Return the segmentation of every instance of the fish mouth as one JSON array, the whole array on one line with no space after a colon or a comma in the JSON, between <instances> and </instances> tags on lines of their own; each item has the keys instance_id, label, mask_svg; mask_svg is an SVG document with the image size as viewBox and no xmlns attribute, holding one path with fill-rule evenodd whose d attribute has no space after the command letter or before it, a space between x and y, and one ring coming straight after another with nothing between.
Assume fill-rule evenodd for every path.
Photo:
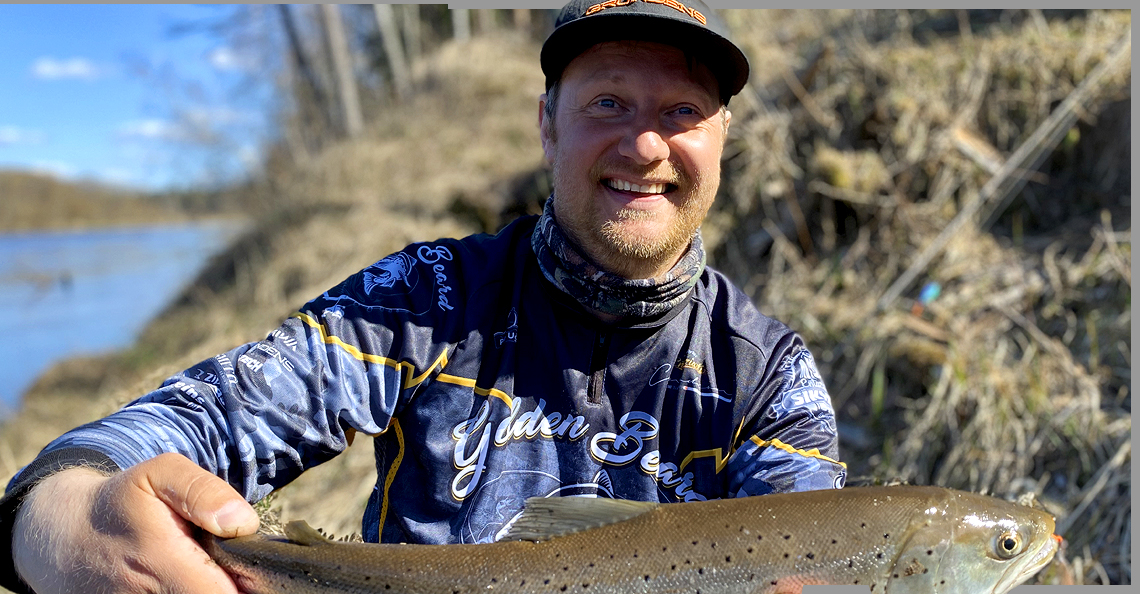
<instances>
[{"instance_id":1,"label":"fish mouth","mask_svg":"<svg viewBox=\"0 0 1140 594\"><path fill-rule=\"evenodd\" d=\"M1010 591L1016 586L1029 579L1051 561L1059 549L1061 540L1059 536L1050 533L1049 538L1043 540L1038 549L1030 556L1022 558L1022 562L1010 566L1004 573L990 594L1002 594Z\"/></svg>"}]
</instances>

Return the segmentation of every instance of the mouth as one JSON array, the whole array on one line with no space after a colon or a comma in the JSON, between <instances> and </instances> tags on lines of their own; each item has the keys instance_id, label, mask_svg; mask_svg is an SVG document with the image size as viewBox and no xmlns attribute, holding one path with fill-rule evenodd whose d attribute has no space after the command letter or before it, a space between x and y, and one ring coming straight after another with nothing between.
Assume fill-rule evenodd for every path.
<instances>
[{"instance_id":1,"label":"mouth","mask_svg":"<svg viewBox=\"0 0 1140 594\"><path fill-rule=\"evenodd\" d=\"M676 185L671 183L661 182L652 182L636 183L621 179L615 178L603 178L602 184L612 190L638 196L645 196L662 195L676 190Z\"/></svg>"}]
</instances>

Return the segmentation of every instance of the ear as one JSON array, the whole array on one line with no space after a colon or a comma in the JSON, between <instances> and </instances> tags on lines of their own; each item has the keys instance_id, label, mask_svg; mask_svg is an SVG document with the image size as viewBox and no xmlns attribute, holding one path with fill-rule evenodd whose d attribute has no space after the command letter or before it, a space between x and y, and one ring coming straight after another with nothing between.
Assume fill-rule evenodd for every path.
<instances>
[{"instance_id":1,"label":"ear","mask_svg":"<svg viewBox=\"0 0 1140 594\"><path fill-rule=\"evenodd\" d=\"M726 142L732 117L732 113L725 107L724 114L724 121L723 125L724 139Z\"/></svg>"},{"instance_id":2,"label":"ear","mask_svg":"<svg viewBox=\"0 0 1140 594\"><path fill-rule=\"evenodd\" d=\"M548 164L553 165L553 141L552 124L546 116L546 108L547 94L543 93L539 98L539 123L542 146L545 158Z\"/></svg>"}]
</instances>

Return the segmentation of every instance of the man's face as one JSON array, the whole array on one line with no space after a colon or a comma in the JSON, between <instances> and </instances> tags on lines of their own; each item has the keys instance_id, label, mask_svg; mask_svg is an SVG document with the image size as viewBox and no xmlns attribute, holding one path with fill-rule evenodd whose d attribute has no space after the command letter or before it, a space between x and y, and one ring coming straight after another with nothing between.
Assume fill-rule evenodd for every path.
<instances>
[{"instance_id":1,"label":"man's face","mask_svg":"<svg viewBox=\"0 0 1140 594\"><path fill-rule=\"evenodd\" d=\"M687 60L682 50L658 43L622 41L597 44L573 60L563 72L552 123L539 105L544 152L553 169L555 216L570 238L604 269L631 278L654 278L671 268L685 251L713 201L719 184L720 160L730 113L721 113L717 82L705 66Z\"/></svg>"}]
</instances>

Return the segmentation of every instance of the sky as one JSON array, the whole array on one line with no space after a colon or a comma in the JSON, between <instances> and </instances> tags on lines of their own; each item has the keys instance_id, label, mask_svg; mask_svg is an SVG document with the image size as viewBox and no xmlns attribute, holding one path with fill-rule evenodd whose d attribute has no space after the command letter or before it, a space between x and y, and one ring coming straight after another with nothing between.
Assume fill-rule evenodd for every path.
<instances>
[{"instance_id":1,"label":"sky","mask_svg":"<svg viewBox=\"0 0 1140 594\"><path fill-rule=\"evenodd\" d=\"M219 32L209 25L231 21L241 7L222 5L0 5L0 169L28 169L48 172L70 179L90 179L149 190L184 187L239 175L259 160L258 151L268 130L270 88L265 76L250 82L259 67L255 60L232 45L234 36Z\"/></svg>"}]
</instances>

